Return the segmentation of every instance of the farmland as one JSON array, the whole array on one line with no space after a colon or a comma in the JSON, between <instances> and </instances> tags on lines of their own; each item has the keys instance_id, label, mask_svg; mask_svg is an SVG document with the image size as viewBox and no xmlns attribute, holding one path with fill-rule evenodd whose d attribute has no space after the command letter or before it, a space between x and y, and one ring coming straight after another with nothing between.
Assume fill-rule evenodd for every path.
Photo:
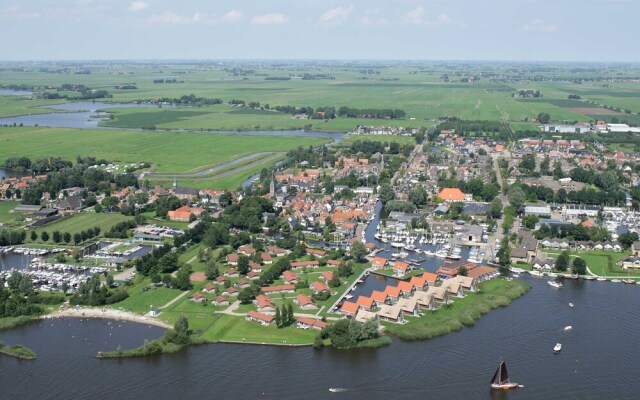
<instances>
[{"instance_id":1,"label":"farmland","mask_svg":"<svg viewBox=\"0 0 640 400\"><path fill-rule=\"evenodd\" d=\"M270 152L283 153L298 146L318 145L324 143L325 139L306 137L253 136L249 139L242 136L202 133L149 132L108 130L82 130L62 128L4 128L0 129L0 161L18 154L35 159L43 157L58 156L71 160L80 155L89 155L115 162L149 162L156 173L181 173L198 171L228 162L256 152ZM240 170L241 175L228 174L223 181L236 187L239 182L262 168L265 164L259 163L253 167ZM212 181L214 177L208 177L208 182Z\"/></svg>"},{"instance_id":2,"label":"farmland","mask_svg":"<svg viewBox=\"0 0 640 400\"><path fill-rule=\"evenodd\" d=\"M59 231L63 233L67 232L73 235L89 228L98 227L101 229L101 236L112 227L119 222L131 219L132 218L118 213L114 214L98 214L91 212L86 212L79 214L74 214L48 224L44 227L35 229L39 236L43 231L47 231L50 235L54 231ZM40 238L37 242L41 242Z\"/></svg>"}]
</instances>

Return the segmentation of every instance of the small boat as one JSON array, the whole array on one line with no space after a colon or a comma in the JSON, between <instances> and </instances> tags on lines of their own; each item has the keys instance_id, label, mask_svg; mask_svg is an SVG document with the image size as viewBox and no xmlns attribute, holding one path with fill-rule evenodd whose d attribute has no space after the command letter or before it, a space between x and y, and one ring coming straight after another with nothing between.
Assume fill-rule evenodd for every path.
<instances>
[{"instance_id":1,"label":"small boat","mask_svg":"<svg viewBox=\"0 0 640 400\"><path fill-rule=\"evenodd\" d=\"M628 284L635 284L636 282L635 280L631 279L627 279L623 280L623 283Z\"/></svg>"},{"instance_id":2,"label":"small boat","mask_svg":"<svg viewBox=\"0 0 640 400\"><path fill-rule=\"evenodd\" d=\"M572 308L574 307L574 304L573 303L569 303L569 307Z\"/></svg>"},{"instance_id":3,"label":"small boat","mask_svg":"<svg viewBox=\"0 0 640 400\"><path fill-rule=\"evenodd\" d=\"M336 393L337 392L342 392L346 390L342 388L329 388L329 391L332 392Z\"/></svg>"},{"instance_id":4,"label":"small boat","mask_svg":"<svg viewBox=\"0 0 640 400\"><path fill-rule=\"evenodd\" d=\"M616 283L618 283L623 282L619 279L612 279L611 282Z\"/></svg>"},{"instance_id":5,"label":"small boat","mask_svg":"<svg viewBox=\"0 0 640 400\"><path fill-rule=\"evenodd\" d=\"M600 281L606 281L606 278L602 277L599 277L595 280Z\"/></svg>"},{"instance_id":6,"label":"small boat","mask_svg":"<svg viewBox=\"0 0 640 400\"><path fill-rule=\"evenodd\" d=\"M558 289L562 287L563 286L562 283L561 283L554 281L548 281L548 284L553 287Z\"/></svg>"},{"instance_id":7,"label":"small boat","mask_svg":"<svg viewBox=\"0 0 640 400\"><path fill-rule=\"evenodd\" d=\"M553 349L554 353L559 353L562 349L562 344L560 343L556 343L556 344Z\"/></svg>"},{"instance_id":8,"label":"small boat","mask_svg":"<svg viewBox=\"0 0 640 400\"><path fill-rule=\"evenodd\" d=\"M567 326L563 329L566 333L566 331L571 331L573 329L572 326Z\"/></svg>"},{"instance_id":9,"label":"small boat","mask_svg":"<svg viewBox=\"0 0 640 400\"><path fill-rule=\"evenodd\" d=\"M501 360L500 364L495 373L491 381L490 389L505 390L512 389L524 386L510 381L507 370L505 362Z\"/></svg>"}]
</instances>

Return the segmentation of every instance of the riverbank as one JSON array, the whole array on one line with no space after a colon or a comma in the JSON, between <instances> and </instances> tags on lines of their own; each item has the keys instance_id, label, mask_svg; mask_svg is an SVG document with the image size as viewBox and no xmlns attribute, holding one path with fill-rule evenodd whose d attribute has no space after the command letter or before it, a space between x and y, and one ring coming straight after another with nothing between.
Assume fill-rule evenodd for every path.
<instances>
[{"instance_id":1,"label":"riverbank","mask_svg":"<svg viewBox=\"0 0 640 400\"><path fill-rule=\"evenodd\" d=\"M400 325L389 323L384 323L386 332L396 336L402 340L424 340L461 330L464 326L473 326L480 317L495 308L507 306L512 301L526 293L531 287L522 281L499 278L479 284L479 292L469 293L463 298L450 297L454 302L448 306L442 306L439 310L432 312L426 312L422 317L407 317L408 323Z\"/></svg>"},{"instance_id":2,"label":"riverbank","mask_svg":"<svg viewBox=\"0 0 640 400\"><path fill-rule=\"evenodd\" d=\"M2 354L13 357L26 360L36 360L36 355L33 351L26 347L22 345L18 344L11 346L6 346L0 341L0 354Z\"/></svg>"},{"instance_id":3,"label":"riverbank","mask_svg":"<svg viewBox=\"0 0 640 400\"><path fill-rule=\"evenodd\" d=\"M60 318L96 318L120 320L152 325L168 329L172 329L171 325L161 320L124 311L105 308L69 308L57 311L40 317L41 319Z\"/></svg>"},{"instance_id":4,"label":"riverbank","mask_svg":"<svg viewBox=\"0 0 640 400\"><path fill-rule=\"evenodd\" d=\"M0 318L0 331L12 329L22 326L40 317L36 316L20 316L16 317L10 317Z\"/></svg>"}]
</instances>

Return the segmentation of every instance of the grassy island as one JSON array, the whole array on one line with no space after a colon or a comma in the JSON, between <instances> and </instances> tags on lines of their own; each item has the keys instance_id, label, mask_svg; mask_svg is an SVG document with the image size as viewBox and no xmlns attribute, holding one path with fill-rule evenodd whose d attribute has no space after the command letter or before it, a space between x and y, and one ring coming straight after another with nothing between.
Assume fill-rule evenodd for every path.
<instances>
[{"instance_id":1,"label":"grassy island","mask_svg":"<svg viewBox=\"0 0 640 400\"><path fill-rule=\"evenodd\" d=\"M437 311L428 313L418 318L408 318L408 323L402 325L387 323L383 323L387 332L394 335L403 340L423 340L443 335L460 330L465 326L473 326L475 321L492 309L506 306L513 300L523 295L529 290L530 286L523 282L517 280L496 279L480 284L478 292L468 294L463 298L456 298L454 302L448 306L443 306Z\"/></svg>"},{"instance_id":2,"label":"grassy island","mask_svg":"<svg viewBox=\"0 0 640 400\"><path fill-rule=\"evenodd\" d=\"M10 346L3 345L5 344L0 341L0 354L2 354L25 360L32 360L36 359L36 355L33 351L26 347L22 345L18 344Z\"/></svg>"}]
</instances>

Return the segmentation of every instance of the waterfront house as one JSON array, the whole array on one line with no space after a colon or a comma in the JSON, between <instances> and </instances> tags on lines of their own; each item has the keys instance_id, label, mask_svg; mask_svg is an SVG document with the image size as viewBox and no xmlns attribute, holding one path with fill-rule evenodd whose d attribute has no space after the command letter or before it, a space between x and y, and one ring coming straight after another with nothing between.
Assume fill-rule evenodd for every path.
<instances>
[{"instance_id":1,"label":"waterfront house","mask_svg":"<svg viewBox=\"0 0 640 400\"><path fill-rule=\"evenodd\" d=\"M354 302L349 301L345 301L342 305L340 309L341 313L346 316L355 317L359 309L359 306Z\"/></svg>"},{"instance_id":2,"label":"waterfront house","mask_svg":"<svg viewBox=\"0 0 640 400\"><path fill-rule=\"evenodd\" d=\"M370 297L360 295L362 296L359 296L356 302L356 303L360 309L363 309L371 312L375 305L373 299Z\"/></svg>"},{"instance_id":3,"label":"waterfront house","mask_svg":"<svg viewBox=\"0 0 640 400\"><path fill-rule=\"evenodd\" d=\"M396 323L400 323L404 321L402 308L397 304L392 306L388 305L382 305L378 313L379 318L387 321Z\"/></svg>"},{"instance_id":4,"label":"waterfront house","mask_svg":"<svg viewBox=\"0 0 640 400\"><path fill-rule=\"evenodd\" d=\"M374 303L377 307L381 306L383 304L388 304L389 302L389 298L386 292L374 290L371 294L371 296L370 296Z\"/></svg>"},{"instance_id":5,"label":"waterfront house","mask_svg":"<svg viewBox=\"0 0 640 400\"><path fill-rule=\"evenodd\" d=\"M414 298L400 298L397 304L401 309L405 315L419 316L419 307L416 299Z\"/></svg>"},{"instance_id":6,"label":"waterfront house","mask_svg":"<svg viewBox=\"0 0 640 400\"><path fill-rule=\"evenodd\" d=\"M401 290L397 287L391 286L387 286L384 291L387 296L390 303L395 304L399 299L401 295Z\"/></svg>"},{"instance_id":7,"label":"waterfront house","mask_svg":"<svg viewBox=\"0 0 640 400\"><path fill-rule=\"evenodd\" d=\"M449 303L448 289L441 287L436 287L430 286L427 291L426 293L430 295L432 295L436 302L447 304Z\"/></svg>"},{"instance_id":8,"label":"waterfront house","mask_svg":"<svg viewBox=\"0 0 640 400\"><path fill-rule=\"evenodd\" d=\"M421 275L422 280L423 278L427 283L429 287L434 286L435 286L439 283L440 279L438 275L434 273L428 272L426 272Z\"/></svg>"},{"instance_id":9,"label":"waterfront house","mask_svg":"<svg viewBox=\"0 0 640 400\"><path fill-rule=\"evenodd\" d=\"M406 297L410 297L414 293L415 289L414 285L408 281L400 281L397 286L400 291L402 296Z\"/></svg>"},{"instance_id":10,"label":"waterfront house","mask_svg":"<svg viewBox=\"0 0 640 400\"><path fill-rule=\"evenodd\" d=\"M378 319L378 315L377 313L364 310L359 310L356 315L355 318L356 321L363 323L367 322L371 320L376 320Z\"/></svg>"},{"instance_id":11,"label":"waterfront house","mask_svg":"<svg viewBox=\"0 0 640 400\"><path fill-rule=\"evenodd\" d=\"M417 303L421 308L425 308L429 310L437 310L438 306L434 297L433 293L423 292L415 292L413 296Z\"/></svg>"},{"instance_id":12,"label":"waterfront house","mask_svg":"<svg viewBox=\"0 0 640 400\"><path fill-rule=\"evenodd\" d=\"M491 279L499 275L498 269L486 266L479 266L468 271L467 276L474 279L475 282L478 283Z\"/></svg>"},{"instance_id":13,"label":"waterfront house","mask_svg":"<svg viewBox=\"0 0 640 400\"><path fill-rule=\"evenodd\" d=\"M387 264L387 259L386 259L382 257L375 257L372 261L372 267L377 270L384 269Z\"/></svg>"},{"instance_id":14,"label":"waterfront house","mask_svg":"<svg viewBox=\"0 0 640 400\"><path fill-rule=\"evenodd\" d=\"M410 279L409 283L416 289L414 290L418 290L422 291L427 289L428 287L428 283L426 279L424 277L420 276L414 276Z\"/></svg>"},{"instance_id":15,"label":"waterfront house","mask_svg":"<svg viewBox=\"0 0 640 400\"><path fill-rule=\"evenodd\" d=\"M259 312L251 311L250 310L247 314L247 320L254 321L266 326L271 324L273 323L275 319L273 316L264 314Z\"/></svg>"},{"instance_id":16,"label":"waterfront house","mask_svg":"<svg viewBox=\"0 0 640 400\"><path fill-rule=\"evenodd\" d=\"M460 283L464 290L475 292L477 289L475 279L471 277L459 275L449 280L451 281L455 281Z\"/></svg>"},{"instance_id":17,"label":"waterfront house","mask_svg":"<svg viewBox=\"0 0 640 400\"><path fill-rule=\"evenodd\" d=\"M264 295L257 295L256 298L255 302L258 310L262 312L271 312L275 311L275 306L269 297L268 297Z\"/></svg>"},{"instance_id":18,"label":"waterfront house","mask_svg":"<svg viewBox=\"0 0 640 400\"><path fill-rule=\"evenodd\" d=\"M318 319L311 318L307 317L297 317L297 327L303 329L309 329L309 328L321 330L328 326L329 325L325 322Z\"/></svg>"},{"instance_id":19,"label":"waterfront house","mask_svg":"<svg viewBox=\"0 0 640 400\"><path fill-rule=\"evenodd\" d=\"M460 282L458 282L453 279L447 279L442 283L441 288L446 289L450 295L452 295L456 297L464 297L464 293L463 288Z\"/></svg>"},{"instance_id":20,"label":"waterfront house","mask_svg":"<svg viewBox=\"0 0 640 400\"><path fill-rule=\"evenodd\" d=\"M409 264L405 262L400 261L396 261L394 264L393 269L394 275L398 277L404 276L408 272Z\"/></svg>"},{"instance_id":21,"label":"waterfront house","mask_svg":"<svg viewBox=\"0 0 640 400\"><path fill-rule=\"evenodd\" d=\"M303 310L317 309L317 306L309 296L302 294L298 294L295 299L294 301L302 311Z\"/></svg>"}]
</instances>

